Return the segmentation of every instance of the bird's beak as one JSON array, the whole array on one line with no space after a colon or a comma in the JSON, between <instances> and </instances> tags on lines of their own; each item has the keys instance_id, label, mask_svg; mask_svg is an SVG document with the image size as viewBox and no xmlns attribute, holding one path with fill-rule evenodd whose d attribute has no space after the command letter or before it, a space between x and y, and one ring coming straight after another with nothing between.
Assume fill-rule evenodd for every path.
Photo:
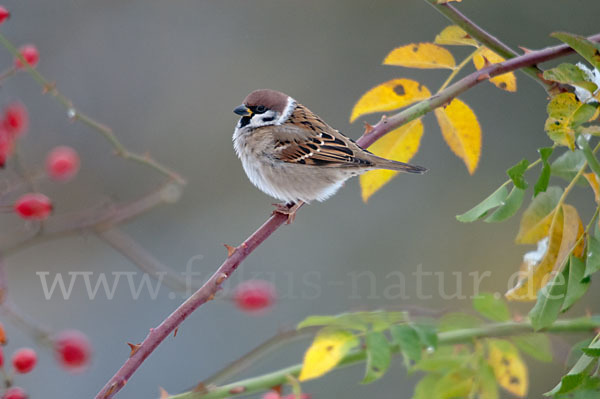
<instances>
[{"instance_id":1,"label":"bird's beak","mask_svg":"<svg viewBox=\"0 0 600 399\"><path fill-rule=\"evenodd\" d=\"M240 105L233 110L234 113L241 116L248 116L252 114L251 110L249 108L242 104L243 105Z\"/></svg>"}]
</instances>

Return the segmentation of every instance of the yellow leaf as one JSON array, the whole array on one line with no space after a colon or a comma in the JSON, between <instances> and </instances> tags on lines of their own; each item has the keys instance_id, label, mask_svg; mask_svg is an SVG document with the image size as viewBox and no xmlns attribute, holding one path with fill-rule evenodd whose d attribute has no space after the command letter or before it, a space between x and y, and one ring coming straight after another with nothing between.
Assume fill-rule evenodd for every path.
<instances>
[{"instance_id":1,"label":"yellow leaf","mask_svg":"<svg viewBox=\"0 0 600 399\"><path fill-rule=\"evenodd\" d=\"M352 122L361 116L369 113L391 111L408 105L421 100L429 98L431 94L429 90L418 82L408 79L395 79L377 86L369 90L358 100L353 109L351 115L350 122Z\"/></svg>"},{"instance_id":2,"label":"yellow leaf","mask_svg":"<svg viewBox=\"0 0 600 399\"><path fill-rule=\"evenodd\" d=\"M588 121L593 117L596 111L595 107L590 104L580 102L573 93L560 93L552 98L547 107L548 117L545 124L545 129L549 137L558 144L568 146L571 150L575 150L575 142L576 128Z\"/></svg>"},{"instance_id":3,"label":"yellow leaf","mask_svg":"<svg viewBox=\"0 0 600 399\"><path fill-rule=\"evenodd\" d=\"M408 162L418 151L423 131L423 125L420 119L413 121L394 130L384 136L368 148L373 154L386 158L404 162ZM376 192L400 172L395 171L381 170L375 170L364 173L360 177L360 182L363 201L367 202L370 196Z\"/></svg>"},{"instance_id":4,"label":"yellow leaf","mask_svg":"<svg viewBox=\"0 0 600 399\"><path fill-rule=\"evenodd\" d=\"M520 244L534 244L538 242L543 238L548 236L551 222L554 215L554 211L563 193L562 189L555 187L550 187L544 192L535 197L523 214L520 224L520 228L515 241Z\"/></svg>"},{"instance_id":5,"label":"yellow leaf","mask_svg":"<svg viewBox=\"0 0 600 399\"><path fill-rule=\"evenodd\" d=\"M455 60L451 53L444 48L432 43L414 43L393 49L384 59L383 64L416 68L428 69L443 68L454 69L455 65Z\"/></svg>"},{"instance_id":6,"label":"yellow leaf","mask_svg":"<svg viewBox=\"0 0 600 399\"><path fill-rule=\"evenodd\" d=\"M476 116L472 110L463 102L455 98L449 105L444 108L438 108L434 111L443 136L450 148L457 156L463 160L470 174L473 174L477 167L480 156L481 148L481 130Z\"/></svg>"},{"instance_id":7,"label":"yellow leaf","mask_svg":"<svg viewBox=\"0 0 600 399\"><path fill-rule=\"evenodd\" d=\"M505 61L506 60L486 47L482 47L473 58L473 62L477 70L485 68L487 59L488 65L498 63ZM512 71L492 78L489 80L497 87L510 92L515 92L517 89L516 76Z\"/></svg>"},{"instance_id":8,"label":"yellow leaf","mask_svg":"<svg viewBox=\"0 0 600 399\"><path fill-rule=\"evenodd\" d=\"M326 373L336 366L346 353L359 344L358 338L350 332L343 330L338 330L324 329L319 332L305 354L301 372L299 376L299 381L304 381L318 377Z\"/></svg>"},{"instance_id":9,"label":"yellow leaf","mask_svg":"<svg viewBox=\"0 0 600 399\"><path fill-rule=\"evenodd\" d=\"M492 368L497 381L499 385L512 394L521 397L525 397L528 390L528 370L526 365L520 356L516 347L510 341L495 339L489 339L488 344L489 350L488 363Z\"/></svg>"},{"instance_id":10,"label":"yellow leaf","mask_svg":"<svg viewBox=\"0 0 600 399\"><path fill-rule=\"evenodd\" d=\"M436 44L447 45L468 45L477 47L478 45L477 41L470 37L463 29L456 25L452 25L447 27L441 32L436 37L434 41Z\"/></svg>"},{"instance_id":11,"label":"yellow leaf","mask_svg":"<svg viewBox=\"0 0 600 399\"><path fill-rule=\"evenodd\" d=\"M584 173L584 177L586 178L590 185L594 193L595 200L597 204L600 204L600 183L595 173Z\"/></svg>"},{"instance_id":12,"label":"yellow leaf","mask_svg":"<svg viewBox=\"0 0 600 399\"><path fill-rule=\"evenodd\" d=\"M505 294L506 298L510 300L521 301L533 301L537 299L537 292L551 280L555 272L560 272L563 265L572 250L574 245L578 239L583 233L583 226L577 211L573 206L564 204L561 208L554 224L549 233L549 241L547 250L540 261L535 263L524 261L519 274L519 278L515 286ZM577 255L582 252L583 248L580 244L573 252ZM550 215L554 215L553 211Z\"/></svg>"}]
</instances>

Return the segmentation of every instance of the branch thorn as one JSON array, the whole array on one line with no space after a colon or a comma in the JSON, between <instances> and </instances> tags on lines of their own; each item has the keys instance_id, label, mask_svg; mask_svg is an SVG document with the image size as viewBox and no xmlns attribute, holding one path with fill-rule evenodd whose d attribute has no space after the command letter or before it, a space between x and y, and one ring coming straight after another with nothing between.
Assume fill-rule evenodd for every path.
<instances>
[{"instance_id":1,"label":"branch thorn","mask_svg":"<svg viewBox=\"0 0 600 399\"><path fill-rule=\"evenodd\" d=\"M228 278L228 275L226 273L222 273L217 277L216 282L216 284L221 285L224 280Z\"/></svg>"},{"instance_id":2,"label":"branch thorn","mask_svg":"<svg viewBox=\"0 0 600 399\"><path fill-rule=\"evenodd\" d=\"M165 389L159 386L159 391L160 395L159 399L168 399L170 395L168 393Z\"/></svg>"},{"instance_id":3,"label":"branch thorn","mask_svg":"<svg viewBox=\"0 0 600 399\"><path fill-rule=\"evenodd\" d=\"M129 356L131 357L136 353L140 346L140 344L133 344L128 342L127 344L130 348L131 349L130 354Z\"/></svg>"},{"instance_id":4,"label":"branch thorn","mask_svg":"<svg viewBox=\"0 0 600 399\"><path fill-rule=\"evenodd\" d=\"M227 249L228 257L230 257L234 254L237 249L236 247L227 244L223 244L226 248Z\"/></svg>"}]
</instances>

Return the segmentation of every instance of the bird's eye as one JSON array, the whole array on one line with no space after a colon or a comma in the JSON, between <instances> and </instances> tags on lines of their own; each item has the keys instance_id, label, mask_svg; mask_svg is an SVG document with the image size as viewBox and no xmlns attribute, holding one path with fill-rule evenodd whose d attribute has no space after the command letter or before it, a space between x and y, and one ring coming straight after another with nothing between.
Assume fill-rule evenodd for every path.
<instances>
[{"instance_id":1,"label":"bird's eye","mask_svg":"<svg viewBox=\"0 0 600 399\"><path fill-rule=\"evenodd\" d=\"M257 106L255 112L261 114L259 113L264 113L266 111L266 107L262 105L258 105L260 106Z\"/></svg>"}]
</instances>

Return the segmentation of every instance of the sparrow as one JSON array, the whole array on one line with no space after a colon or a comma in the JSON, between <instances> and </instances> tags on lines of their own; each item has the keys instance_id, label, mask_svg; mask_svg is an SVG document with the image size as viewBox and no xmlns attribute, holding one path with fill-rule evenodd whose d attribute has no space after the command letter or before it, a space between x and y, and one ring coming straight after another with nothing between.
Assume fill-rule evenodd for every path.
<instances>
[{"instance_id":1,"label":"sparrow","mask_svg":"<svg viewBox=\"0 0 600 399\"><path fill-rule=\"evenodd\" d=\"M337 192L347 179L375 169L382 169L421 174L428 170L424 167L412 165L379 157L360 147L352 140L330 126L314 113L291 97L281 92L267 89L260 89L250 93L233 112L241 116L236 126L233 136L234 148L250 181L263 192L285 203L276 205L276 212L288 215L288 224L292 221L296 210L304 203L325 200Z\"/></svg>"}]
</instances>

